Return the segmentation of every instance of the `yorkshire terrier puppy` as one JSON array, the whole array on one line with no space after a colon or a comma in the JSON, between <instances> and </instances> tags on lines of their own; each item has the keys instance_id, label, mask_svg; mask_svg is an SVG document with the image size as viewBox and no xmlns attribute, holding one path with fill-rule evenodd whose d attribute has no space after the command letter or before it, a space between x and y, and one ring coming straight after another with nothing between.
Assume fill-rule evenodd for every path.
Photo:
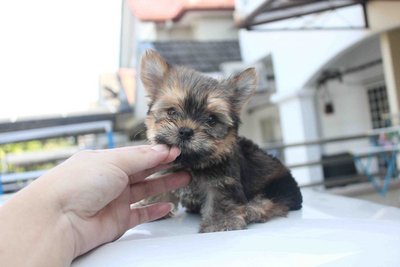
<instances>
[{"instance_id":1,"label":"yorkshire terrier puppy","mask_svg":"<svg viewBox=\"0 0 400 267\"><path fill-rule=\"evenodd\" d=\"M238 129L240 122L240 113L243 106L254 92L256 87L256 74L254 69L250 68L228 79L217 80L185 67L171 66L156 51L147 51L141 62L141 79L150 98L148 114L145 122L149 141L154 144L163 144L180 147L181 155L174 161L180 168L188 170L193 178L187 187L174 191L175 195L188 212L200 213L202 218L199 232L211 232L244 229L251 222L264 222L275 216L284 216L291 210L299 210L302 205L302 195L296 182L287 168L277 159L267 154L251 141L238 136Z\"/></svg>"}]
</instances>

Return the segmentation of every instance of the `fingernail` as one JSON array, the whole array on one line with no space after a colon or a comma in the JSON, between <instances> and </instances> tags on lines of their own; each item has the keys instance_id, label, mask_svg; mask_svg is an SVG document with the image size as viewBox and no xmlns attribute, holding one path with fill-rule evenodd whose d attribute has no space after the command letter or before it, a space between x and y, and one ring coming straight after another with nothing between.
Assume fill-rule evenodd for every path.
<instances>
[{"instance_id":1,"label":"fingernail","mask_svg":"<svg viewBox=\"0 0 400 267\"><path fill-rule=\"evenodd\" d=\"M176 155L179 156L181 152L181 150L177 147L173 146L172 148L171 146L171 152L178 154Z\"/></svg>"},{"instance_id":2,"label":"fingernail","mask_svg":"<svg viewBox=\"0 0 400 267\"><path fill-rule=\"evenodd\" d=\"M169 150L169 149L166 145L158 144L154 146L153 145L152 149L158 152L163 152Z\"/></svg>"},{"instance_id":3,"label":"fingernail","mask_svg":"<svg viewBox=\"0 0 400 267\"><path fill-rule=\"evenodd\" d=\"M175 209L175 205L172 203L170 202L168 203L170 207L170 211L173 211Z\"/></svg>"}]
</instances>

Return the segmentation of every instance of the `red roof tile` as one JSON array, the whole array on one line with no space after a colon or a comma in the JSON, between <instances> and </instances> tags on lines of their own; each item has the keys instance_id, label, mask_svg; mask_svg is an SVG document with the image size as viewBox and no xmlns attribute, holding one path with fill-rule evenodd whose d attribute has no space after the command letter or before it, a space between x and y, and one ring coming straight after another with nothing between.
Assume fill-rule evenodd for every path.
<instances>
[{"instance_id":1,"label":"red roof tile","mask_svg":"<svg viewBox=\"0 0 400 267\"><path fill-rule=\"evenodd\" d=\"M129 6L131 11L134 16L143 21L159 21L176 20L180 18L185 11L196 10L223 10L227 9L231 10L234 9L234 4L235 0L129 0Z\"/></svg>"}]
</instances>

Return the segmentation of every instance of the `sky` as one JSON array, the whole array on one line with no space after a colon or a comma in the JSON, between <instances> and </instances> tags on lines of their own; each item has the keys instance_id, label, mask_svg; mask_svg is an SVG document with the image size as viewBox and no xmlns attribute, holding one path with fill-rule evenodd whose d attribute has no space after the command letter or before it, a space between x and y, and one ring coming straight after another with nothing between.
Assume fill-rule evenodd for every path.
<instances>
[{"instance_id":1,"label":"sky","mask_svg":"<svg viewBox=\"0 0 400 267\"><path fill-rule=\"evenodd\" d=\"M7 119L15 120L28 116L63 114L88 110L97 101L99 92L99 74L104 73L117 72L119 63L120 32L121 14L121 0L71 0L67 1L55 0L20 0L18 1L0 1L0 120Z\"/></svg>"}]
</instances>

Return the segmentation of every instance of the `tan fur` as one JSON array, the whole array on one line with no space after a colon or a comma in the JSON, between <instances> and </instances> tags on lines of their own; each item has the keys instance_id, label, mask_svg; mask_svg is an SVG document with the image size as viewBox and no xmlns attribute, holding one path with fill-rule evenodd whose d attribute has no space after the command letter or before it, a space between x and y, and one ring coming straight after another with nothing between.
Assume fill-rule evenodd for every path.
<instances>
[{"instance_id":1,"label":"tan fur","mask_svg":"<svg viewBox=\"0 0 400 267\"><path fill-rule=\"evenodd\" d=\"M246 215L246 219L248 223L255 222L265 222L273 217L278 216L286 216L288 212L288 207L285 205L278 204L271 201L271 200L260 197L256 197L248 203L246 209L247 213Z\"/></svg>"},{"instance_id":2,"label":"tan fur","mask_svg":"<svg viewBox=\"0 0 400 267\"><path fill-rule=\"evenodd\" d=\"M192 120L188 119L186 119L181 121L180 121L176 123L176 126L179 127L185 127L190 128L195 130L199 128L200 126L200 125Z\"/></svg>"},{"instance_id":3,"label":"tan fur","mask_svg":"<svg viewBox=\"0 0 400 267\"><path fill-rule=\"evenodd\" d=\"M233 123L232 119L227 115L224 114L229 114L230 110L230 108L229 106L224 99L218 98L216 98L211 96L208 98L207 109L210 113L218 113L223 114L222 120L227 124L232 125Z\"/></svg>"},{"instance_id":4,"label":"tan fur","mask_svg":"<svg viewBox=\"0 0 400 267\"><path fill-rule=\"evenodd\" d=\"M227 134L227 136L223 139L225 140L216 140L214 141L215 151L214 157L217 158L232 152L232 147L233 145L236 141L236 134L232 131Z\"/></svg>"}]
</instances>

